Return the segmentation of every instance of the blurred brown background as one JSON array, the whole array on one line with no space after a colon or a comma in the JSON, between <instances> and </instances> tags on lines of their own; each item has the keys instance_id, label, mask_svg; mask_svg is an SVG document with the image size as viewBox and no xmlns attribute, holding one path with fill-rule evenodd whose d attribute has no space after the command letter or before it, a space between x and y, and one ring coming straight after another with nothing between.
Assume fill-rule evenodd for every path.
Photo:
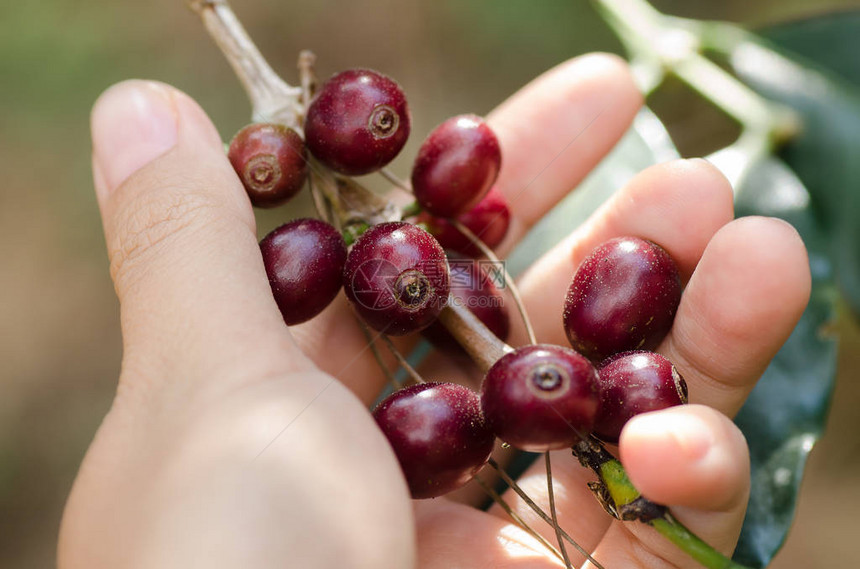
<instances>
[{"instance_id":1,"label":"blurred brown background","mask_svg":"<svg viewBox=\"0 0 860 569\"><path fill-rule=\"evenodd\" d=\"M39 2L2 2L0 20L0 247L0 568L46 567L53 564L56 534L63 504L81 458L111 399L122 356L118 321L89 170L88 112L96 96L111 83L130 77L156 78L184 89L203 104L227 140L250 117L247 101L225 62L182 0L131 2L43 0ZM424 132L448 116L463 112L485 113L529 79L569 57L592 50L620 51L619 45L584 0L548 0L529 2L379 0L235 1L235 9L273 66L294 82L295 56L304 47L318 54L321 77L351 66L374 67L398 79L409 96L417 135L402 155L411 157ZM843 316L838 328L843 332L840 378L826 437L813 454L794 531L773 567L860 566L860 553L849 538L860 533L851 505L860 499L860 481L856 473L860 415L853 411L860 392L852 377L860 367L857 354L860 337L855 324ZM856 4L858 0L663 0L654 3L668 13L762 25ZM684 104L656 104L685 154L704 154L716 148L709 123L721 120L690 97L678 96ZM291 212L277 211L260 216L260 232L265 232ZM405 175L405 161L399 160L393 169Z\"/></svg>"}]
</instances>

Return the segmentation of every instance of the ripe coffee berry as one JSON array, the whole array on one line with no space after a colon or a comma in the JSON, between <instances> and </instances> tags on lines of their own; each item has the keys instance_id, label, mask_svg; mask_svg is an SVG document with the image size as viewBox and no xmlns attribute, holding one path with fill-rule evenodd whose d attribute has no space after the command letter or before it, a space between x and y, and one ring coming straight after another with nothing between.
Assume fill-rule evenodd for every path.
<instances>
[{"instance_id":1,"label":"ripe coffee berry","mask_svg":"<svg viewBox=\"0 0 860 569\"><path fill-rule=\"evenodd\" d=\"M465 212L478 203L496 180L501 164L501 152L498 140L488 125L477 115L461 115L450 118L434 129L420 147L413 166L411 178L412 186L417 201L429 213L442 217L454 217Z\"/></svg>"},{"instance_id":2,"label":"ripe coffee berry","mask_svg":"<svg viewBox=\"0 0 860 569\"><path fill-rule=\"evenodd\" d=\"M376 225L367 230L355 243L347 258L344 273L344 286L346 295L361 318L372 328L390 335L403 335L423 329L433 322L447 302L450 287L448 262L443 249L431 235L417 226L403 222L390 222Z\"/></svg>"},{"instance_id":3,"label":"ripe coffee berry","mask_svg":"<svg viewBox=\"0 0 860 569\"><path fill-rule=\"evenodd\" d=\"M314 219L299 219L281 226L269 233L260 243L264 263L274 297L286 323L292 325L307 321L317 315L334 299L341 287L343 269L347 255L346 246L343 239L334 227L322 221Z\"/></svg>"},{"instance_id":4,"label":"ripe coffee berry","mask_svg":"<svg viewBox=\"0 0 860 569\"><path fill-rule=\"evenodd\" d=\"M485 418L497 437L513 446L527 451L538 452L569 447L591 432L598 408L599 400L597 372L588 360L571 349L552 345L527 345L505 355L492 366L483 380L481 402Z\"/></svg>"},{"instance_id":5,"label":"ripe coffee berry","mask_svg":"<svg viewBox=\"0 0 860 569\"><path fill-rule=\"evenodd\" d=\"M644 351L635 351L616 355L603 364L598 372L599 378L601 401L593 433L604 441L617 443L622 429L628 420L637 414L664 409L673 406L687 403L688 393L686 382L671 362L660 354Z\"/></svg>"},{"instance_id":6,"label":"ripe coffee berry","mask_svg":"<svg viewBox=\"0 0 860 569\"><path fill-rule=\"evenodd\" d=\"M287 201L302 189L307 178L307 157L304 142L294 130L279 124L257 123L246 126L237 133L229 145L228 157L234 169L239 176L253 205L264 208L277 206Z\"/></svg>"},{"instance_id":7,"label":"ripe coffee berry","mask_svg":"<svg viewBox=\"0 0 860 569\"><path fill-rule=\"evenodd\" d=\"M449 255L451 302L458 302L470 310L499 340L506 341L510 330L510 316L501 293L492 281L482 270L479 264L473 259ZM436 347L451 354L466 356L466 352L441 323L435 322L423 331L423 335Z\"/></svg>"},{"instance_id":8,"label":"ripe coffee berry","mask_svg":"<svg viewBox=\"0 0 860 569\"><path fill-rule=\"evenodd\" d=\"M654 350L670 330L681 296L681 283L677 267L666 251L652 242L633 237L621 237L606 242L599 246L581 263L574 276L564 303L563 324L571 345L578 351L597 363L614 354L635 349Z\"/></svg>"},{"instance_id":9,"label":"ripe coffee berry","mask_svg":"<svg viewBox=\"0 0 860 569\"><path fill-rule=\"evenodd\" d=\"M374 417L394 450L407 481L413 499L433 498L448 493L469 481L486 463L493 448L494 438L482 415L478 395L465 387L449 383L425 383L399 390L382 401L373 412Z\"/></svg>"},{"instance_id":10,"label":"ripe coffee berry","mask_svg":"<svg viewBox=\"0 0 860 569\"><path fill-rule=\"evenodd\" d=\"M506 199L499 189L494 186L473 208L456 218L491 249L500 244L506 235L510 224L510 213ZM481 250L465 235L458 230L444 218L434 216L426 212L422 212L416 219L416 223L422 223L426 225L430 233L434 235L444 248L475 258L483 256Z\"/></svg>"},{"instance_id":11,"label":"ripe coffee berry","mask_svg":"<svg viewBox=\"0 0 860 569\"><path fill-rule=\"evenodd\" d=\"M378 170L390 162L400 151L406 142L410 132L411 120L405 96L397 83L391 79L375 71L364 69L352 69L336 74L324 84L307 110L305 122L305 136L308 149L318 160L333 170L346 175L362 175Z\"/></svg>"}]
</instances>

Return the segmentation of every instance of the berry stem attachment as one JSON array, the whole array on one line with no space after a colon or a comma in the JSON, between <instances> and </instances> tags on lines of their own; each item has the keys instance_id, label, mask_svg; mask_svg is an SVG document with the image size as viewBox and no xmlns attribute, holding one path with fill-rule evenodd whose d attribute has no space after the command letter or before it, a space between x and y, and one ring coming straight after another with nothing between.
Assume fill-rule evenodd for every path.
<instances>
[{"instance_id":1,"label":"berry stem attachment","mask_svg":"<svg viewBox=\"0 0 860 569\"><path fill-rule=\"evenodd\" d=\"M299 55L297 64L301 85L301 103L304 109L307 109L313 96L317 83L317 78L314 71L314 67L316 60L315 54L309 50L302 50ZM315 178L312 174L309 178L309 187L316 211L321 218L341 229L342 221L335 213L337 206L327 195L322 191L322 187L327 187L325 181L321 179L322 175ZM320 165L309 161L309 167L313 170L321 167ZM304 115L300 115L299 120L304 127Z\"/></svg>"},{"instance_id":2,"label":"berry stem attachment","mask_svg":"<svg viewBox=\"0 0 860 569\"><path fill-rule=\"evenodd\" d=\"M488 464L497 471L500 476L509 487L540 517L548 524L557 528L565 540L569 543L581 554L586 557L591 564L597 569L605 569L605 567L592 557L590 553L581 546L568 534L556 524L553 523L552 519L540 506L536 504L508 473L497 463L495 459L490 458Z\"/></svg>"},{"instance_id":3,"label":"berry stem attachment","mask_svg":"<svg viewBox=\"0 0 860 569\"><path fill-rule=\"evenodd\" d=\"M513 298L524 324L530 344L537 344L535 333L521 296L514 280L508 272L504 263L501 262L492 249L485 244L477 235L457 219L449 218L447 221L461 233L464 235L491 261L502 267L504 272L505 283Z\"/></svg>"},{"instance_id":4,"label":"berry stem attachment","mask_svg":"<svg viewBox=\"0 0 860 569\"><path fill-rule=\"evenodd\" d=\"M476 475L474 479L489 497L505 511L517 525L537 540L560 560L564 561L562 555L557 549L535 530L528 525L494 489L483 480L480 476Z\"/></svg>"},{"instance_id":5,"label":"berry stem attachment","mask_svg":"<svg viewBox=\"0 0 860 569\"><path fill-rule=\"evenodd\" d=\"M590 437L581 441L571 449L573 454L583 466L592 469L599 478L599 482L589 484L601 503L607 511L618 519L624 521L639 521L651 526L698 562L708 569L749 569L744 566L736 563L710 546L675 519L666 507L650 501L643 497L630 481L621 463L596 439Z\"/></svg>"},{"instance_id":6,"label":"berry stem attachment","mask_svg":"<svg viewBox=\"0 0 860 569\"><path fill-rule=\"evenodd\" d=\"M288 84L275 73L251 39L226 0L188 0L189 7L200 16L209 34L218 46L241 82L252 104L252 118L254 122L275 122L297 129L304 110L300 102L301 90Z\"/></svg>"},{"instance_id":7,"label":"berry stem attachment","mask_svg":"<svg viewBox=\"0 0 860 569\"><path fill-rule=\"evenodd\" d=\"M482 372L486 373L495 362L507 353L512 352L513 348L494 335L468 308L457 302L453 301L449 296L449 301L440 313L438 319L466 351Z\"/></svg>"},{"instance_id":8,"label":"berry stem attachment","mask_svg":"<svg viewBox=\"0 0 860 569\"><path fill-rule=\"evenodd\" d=\"M555 503L550 452L545 452L545 463L547 483L547 488L550 513L556 536L566 569L573 569L570 559L568 555L557 517L557 511Z\"/></svg>"}]
</instances>

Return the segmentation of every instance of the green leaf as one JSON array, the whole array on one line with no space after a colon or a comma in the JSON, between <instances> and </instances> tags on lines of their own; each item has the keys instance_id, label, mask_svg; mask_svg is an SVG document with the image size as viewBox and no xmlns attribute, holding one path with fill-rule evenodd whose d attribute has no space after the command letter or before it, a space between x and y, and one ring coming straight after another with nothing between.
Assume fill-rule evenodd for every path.
<instances>
[{"instance_id":1,"label":"green leaf","mask_svg":"<svg viewBox=\"0 0 860 569\"><path fill-rule=\"evenodd\" d=\"M810 196L798 177L780 159L769 157L755 165L736 191L736 211L738 216L755 214L779 217L791 223L801 234L809 252L813 283L811 300L799 323L786 343L769 366L735 420L748 440L751 455L752 485L749 505L734 560L745 565L764 567L781 547L794 517L797 495L808 455L823 429L836 375L836 341L825 332L834 317L836 297L827 237L809 207Z\"/></svg>"},{"instance_id":2,"label":"green leaf","mask_svg":"<svg viewBox=\"0 0 860 569\"><path fill-rule=\"evenodd\" d=\"M762 32L780 44L749 34L735 49L729 62L739 77L764 96L794 109L802 119L802 131L779 154L796 173L811 194L813 211L822 223L837 273L837 280L855 314L860 313L860 217L860 92L848 81L804 58L808 56L822 64L830 62L829 69L834 70L851 67L857 80L856 51L851 54L853 67L844 63L844 50L834 49L831 53L811 48L811 37L822 39L829 34L835 36L830 41L842 41L856 45L860 36L860 11L811 20ZM805 51L803 55L794 54L791 50Z\"/></svg>"},{"instance_id":3,"label":"green leaf","mask_svg":"<svg viewBox=\"0 0 860 569\"><path fill-rule=\"evenodd\" d=\"M769 40L774 44L785 48L860 88L860 66L857 61L860 49L860 9L849 11L840 11L826 14L813 18L794 21L762 30L758 33Z\"/></svg>"},{"instance_id":4,"label":"green leaf","mask_svg":"<svg viewBox=\"0 0 860 569\"><path fill-rule=\"evenodd\" d=\"M834 316L837 297L833 275L856 313L860 309L860 181L860 96L854 88L860 81L855 55L860 51L860 12L826 16L762 31L763 38L750 34L735 48L729 62L738 76L761 94L794 110L802 120L801 133L779 152L781 160L771 156L758 164L744 181L736 199L738 215L755 213L783 217L799 230L809 251L814 284L810 304L793 334L768 369L736 420L750 442L753 472L751 498L735 560L748 565L765 566L781 546L793 518L799 486L808 454L823 430L836 373L836 341L825 333Z\"/></svg>"}]
</instances>

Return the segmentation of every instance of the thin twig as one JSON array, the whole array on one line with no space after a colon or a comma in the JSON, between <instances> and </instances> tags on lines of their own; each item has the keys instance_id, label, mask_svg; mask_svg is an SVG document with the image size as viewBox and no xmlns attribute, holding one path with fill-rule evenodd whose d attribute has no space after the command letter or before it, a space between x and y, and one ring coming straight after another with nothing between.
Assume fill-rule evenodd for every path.
<instances>
[{"instance_id":1,"label":"thin twig","mask_svg":"<svg viewBox=\"0 0 860 569\"><path fill-rule=\"evenodd\" d=\"M536 344L537 342L534 330L525 308L524 303L514 280L508 272L505 266L488 246L467 227L457 219L449 218L448 222L452 224L457 230L463 234L491 261L502 267L507 286L513 298L525 326L528 337L531 344Z\"/></svg>"},{"instance_id":2,"label":"thin twig","mask_svg":"<svg viewBox=\"0 0 860 569\"><path fill-rule=\"evenodd\" d=\"M573 569L566 548L557 517L557 512L555 503L551 464L551 455L548 450L545 454L545 460L548 497L551 517L556 536L566 569Z\"/></svg>"},{"instance_id":3,"label":"thin twig","mask_svg":"<svg viewBox=\"0 0 860 569\"><path fill-rule=\"evenodd\" d=\"M530 498L527 494L494 459L490 458L488 464L498 472L501 477L518 496L540 517L548 524L552 525L552 518L538 505ZM594 565L596 569L606 569L595 559L566 532L563 529L559 528L563 538L575 548L578 552L584 556Z\"/></svg>"},{"instance_id":4,"label":"thin twig","mask_svg":"<svg viewBox=\"0 0 860 569\"><path fill-rule=\"evenodd\" d=\"M513 348L495 336L479 318L460 302L450 299L439 315L438 320L459 343L482 372L486 373L494 363L503 356L513 351Z\"/></svg>"},{"instance_id":5,"label":"thin twig","mask_svg":"<svg viewBox=\"0 0 860 569\"><path fill-rule=\"evenodd\" d=\"M392 184L399 189L411 195L413 194L413 192L410 184L396 175L387 167L384 167L379 170L379 172L382 176Z\"/></svg>"},{"instance_id":6,"label":"thin twig","mask_svg":"<svg viewBox=\"0 0 860 569\"><path fill-rule=\"evenodd\" d=\"M388 336L384 334L381 335L390 352L394 355L398 362L407 372L414 381L419 384L426 383L419 373L414 369L400 352Z\"/></svg>"},{"instance_id":7,"label":"thin twig","mask_svg":"<svg viewBox=\"0 0 860 569\"><path fill-rule=\"evenodd\" d=\"M314 70L314 66L316 61L316 56L311 50L302 50L299 55L297 67L298 67L302 92L302 104L304 111L302 118L302 122L312 99L317 85L317 78Z\"/></svg>"},{"instance_id":8,"label":"thin twig","mask_svg":"<svg viewBox=\"0 0 860 569\"><path fill-rule=\"evenodd\" d=\"M308 184L316 212L322 220L334 225L333 221L334 221L332 213L325 199L311 178L308 179Z\"/></svg>"},{"instance_id":9,"label":"thin twig","mask_svg":"<svg viewBox=\"0 0 860 569\"><path fill-rule=\"evenodd\" d=\"M360 317L356 316L355 317L358 323L379 366L395 391L401 388L402 384L397 379L394 373L392 373L385 362L369 327L362 321Z\"/></svg>"},{"instance_id":10,"label":"thin twig","mask_svg":"<svg viewBox=\"0 0 860 569\"><path fill-rule=\"evenodd\" d=\"M276 122L294 128L298 126L301 90L290 85L277 75L262 55L228 4L226 0L188 0L188 6L200 16L209 34L218 46L241 82L252 104L254 122Z\"/></svg>"},{"instance_id":11,"label":"thin twig","mask_svg":"<svg viewBox=\"0 0 860 569\"><path fill-rule=\"evenodd\" d=\"M504 510L519 527L528 533L537 540L556 556L559 560L563 560L561 553L549 542L535 530L528 525L511 507L499 494L477 475L473 477L489 497Z\"/></svg>"}]
</instances>

